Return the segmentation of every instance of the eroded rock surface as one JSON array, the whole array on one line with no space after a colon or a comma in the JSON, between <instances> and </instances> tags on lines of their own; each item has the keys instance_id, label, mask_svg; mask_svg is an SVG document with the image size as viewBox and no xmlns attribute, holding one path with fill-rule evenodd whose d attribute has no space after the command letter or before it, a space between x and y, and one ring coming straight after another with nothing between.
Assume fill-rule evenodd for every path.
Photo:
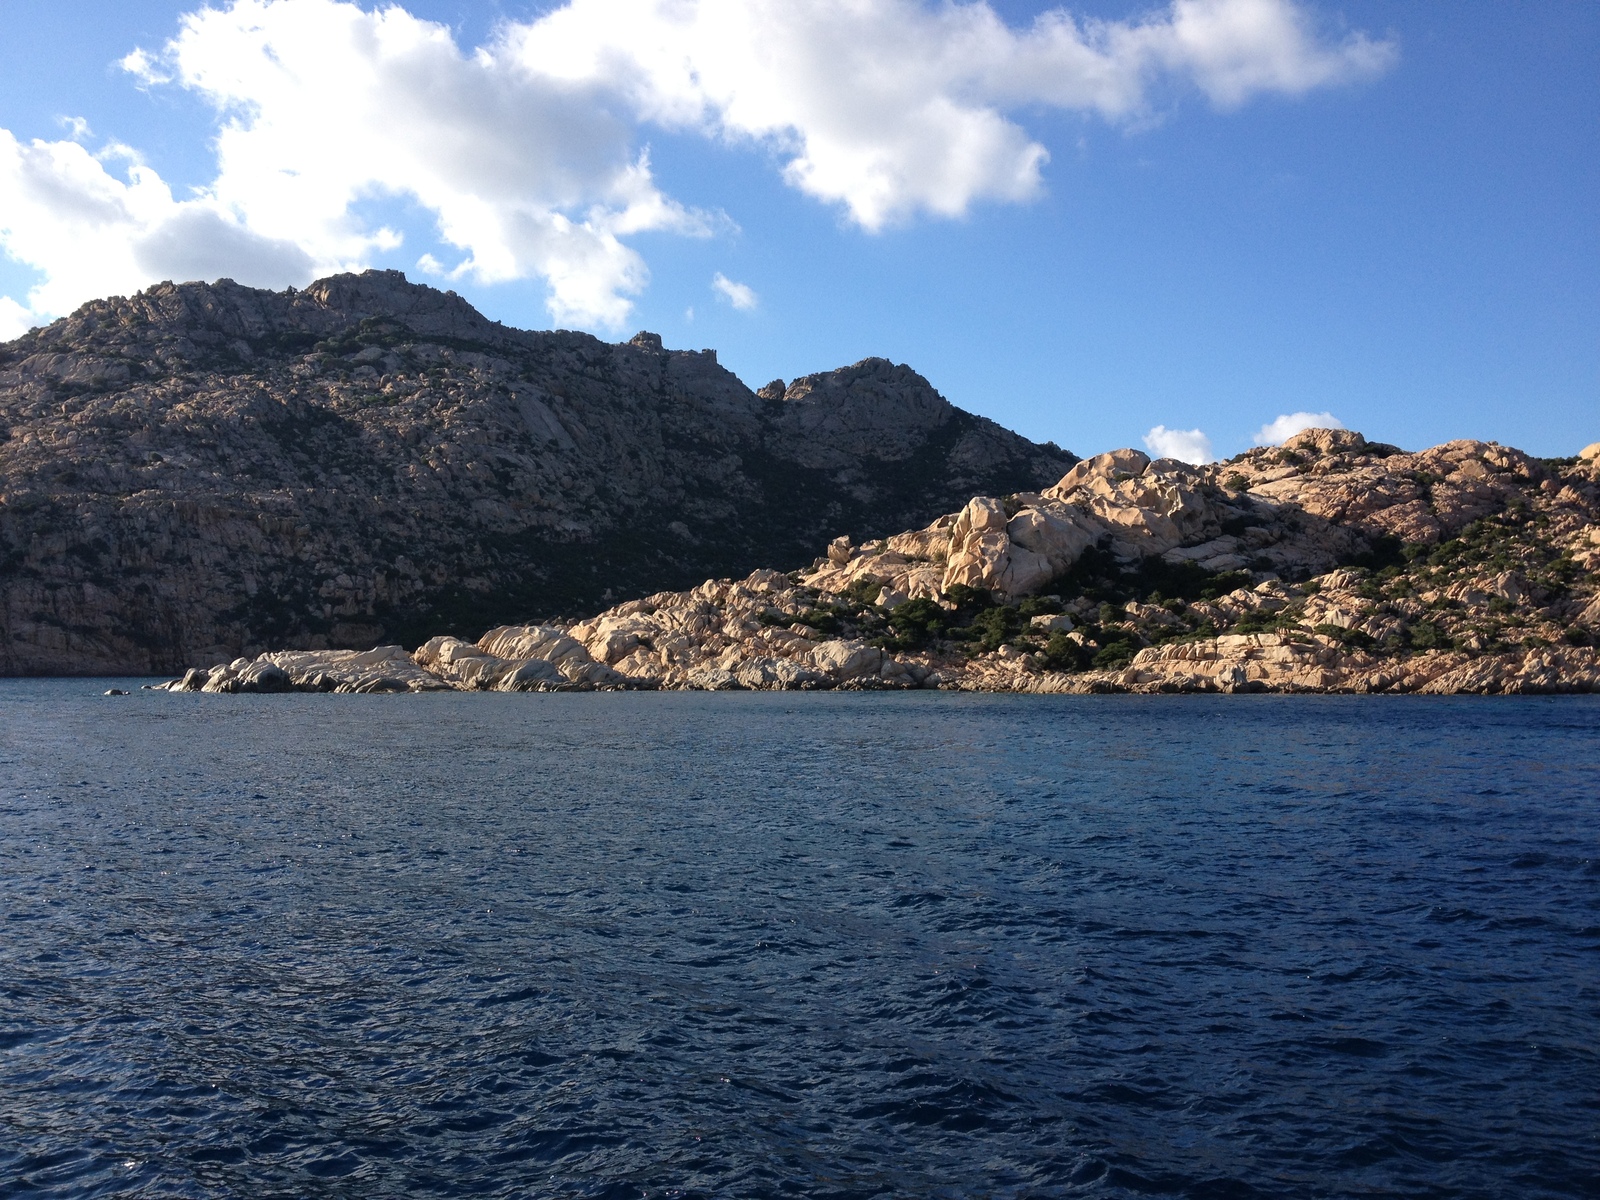
<instances>
[{"instance_id":1,"label":"eroded rock surface","mask_svg":"<svg viewBox=\"0 0 1600 1200\"><path fill-rule=\"evenodd\" d=\"M407 652L400 646L382 646L366 651L282 651L265 654L255 659L241 658L206 669L191 669L172 689L224 693L250 693L302 691L360 693L446 690L450 685L428 671L420 669Z\"/></svg>"}]
</instances>

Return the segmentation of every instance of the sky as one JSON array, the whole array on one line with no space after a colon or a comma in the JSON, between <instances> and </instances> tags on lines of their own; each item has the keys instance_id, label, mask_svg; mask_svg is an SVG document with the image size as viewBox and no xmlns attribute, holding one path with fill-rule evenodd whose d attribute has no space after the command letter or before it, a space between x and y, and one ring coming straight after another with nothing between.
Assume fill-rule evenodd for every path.
<instances>
[{"instance_id":1,"label":"sky","mask_svg":"<svg viewBox=\"0 0 1600 1200\"><path fill-rule=\"evenodd\" d=\"M1600 11L1593 0L1400 2L1300 0L1093 0L1061 7L1015 0L571 0L539 4L414 0L388 6L330 0L0 1L0 338L163 279L219 278L282 289L344 268L387 267L465 296L488 316L522 328L580 328L615 341L651 329L671 347L710 348L751 387L880 355L913 366L955 404L1084 455L1126 445L1199 461L1278 441L1309 425L1341 425L1411 449L1469 436L1560 456L1600 439Z\"/></svg>"}]
</instances>

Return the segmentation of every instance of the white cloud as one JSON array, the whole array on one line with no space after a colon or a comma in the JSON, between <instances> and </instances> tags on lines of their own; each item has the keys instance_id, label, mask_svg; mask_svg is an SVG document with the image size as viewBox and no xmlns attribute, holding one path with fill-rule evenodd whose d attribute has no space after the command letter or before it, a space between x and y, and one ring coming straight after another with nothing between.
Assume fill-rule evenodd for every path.
<instances>
[{"instance_id":1,"label":"white cloud","mask_svg":"<svg viewBox=\"0 0 1600 1200\"><path fill-rule=\"evenodd\" d=\"M27 296L24 318L7 309L13 319L36 325L93 297L130 292L161 278L189 279L234 274L260 284L278 287L306 281L314 264L294 241L269 239L243 226L233 214L208 197L176 202L164 181L125 147L113 146L98 157L74 141L22 143L0 128L0 246L11 257L41 272L44 278ZM107 167L121 162L121 176Z\"/></svg>"},{"instance_id":2,"label":"white cloud","mask_svg":"<svg viewBox=\"0 0 1600 1200\"><path fill-rule=\"evenodd\" d=\"M642 121L764 143L785 157L786 180L815 197L842 204L856 223L873 230L920 212L958 216L979 200L1021 201L1038 194L1046 150L1003 114L1006 109L1041 106L1096 112L1110 119L1147 119L1154 85L1174 81L1196 85L1217 107L1233 108L1259 92L1297 93L1382 72L1394 61L1395 47L1355 34L1334 45L1319 39L1310 19L1292 0L1175 0L1159 13L1126 22L1077 21L1062 8L1043 13L1028 29L1012 30L986 2L930 4L909 0L572 0L539 21L505 29L505 51L541 76L582 85L598 83L624 95Z\"/></svg>"},{"instance_id":3,"label":"white cloud","mask_svg":"<svg viewBox=\"0 0 1600 1200\"><path fill-rule=\"evenodd\" d=\"M248 226L271 238L292 238L320 263L361 261L384 245L383 231L366 230L351 214L356 203L372 195L407 195L434 214L443 240L463 253L448 274L490 284L541 276L550 286L550 310L555 319L619 327L649 276L645 262L621 237L649 230L706 233L709 223L661 194L654 184L647 158L632 149L632 127L614 116L594 89L528 72L494 46L465 55L447 28L392 7L370 13L338 0L237 0L227 9L204 9L187 17L162 59L176 82L205 96L224 116L218 143L219 174L212 188L219 203L239 212Z\"/></svg>"},{"instance_id":4,"label":"white cloud","mask_svg":"<svg viewBox=\"0 0 1600 1200\"><path fill-rule=\"evenodd\" d=\"M400 234L362 222L358 209L371 198L402 197L431 213L453 262L422 256L423 272L486 283L543 278L556 320L618 328L649 279L645 261L626 239L647 230L706 236L719 222L661 193L639 140L646 126L691 132L779 155L785 180L873 231L920 214L957 217L981 201L1021 202L1039 194L1047 151L1006 114L1045 107L1097 113L1111 121L1146 122L1171 87L1192 87L1226 110L1260 93L1292 94L1375 74L1392 64L1395 47L1358 34L1330 42L1295 0L1174 0L1162 11L1127 21L1079 20L1053 9L1024 29L1007 26L985 0L572 0L535 21L505 23L489 45L463 50L449 28L392 5L370 12L347 0L230 0L186 15L175 38L159 51L134 49L121 63L144 87L182 86L209 101L218 113L217 176L202 190L182 199L132 152L114 145L97 156L76 141L22 143L0 129L0 248L44 275L26 303L31 314L60 314L87 299L171 277L230 275L243 282L278 285L365 263L400 244Z\"/></svg>"},{"instance_id":5,"label":"white cloud","mask_svg":"<svg viewBox=\"0 0 1600 1200\"><path fill-rule=\"evenodd\" d=\"M1154 20L1130 27L1110 27L1109 44L1124 47L1126 58L1150 71L1159 67L1191 79L1219 109L1236 108L1257 93L1302 94L1316 88L1375 76L1391 68L1398 55L1393 42L1375 42L1358 32L1335 46L1321 45L1306 10L1286 0L1173 0L1167 20Z\"/></svg>"},{"instance_id":6,"label":"white cloud","mask_svg":"<svg viewBox=\"0 0 1600 1200\"><path fill-rule=\"evenodd\" d=\"M33 314L59 314L92 297L135 290L157 280L231 277L260 286L298 285L323 272L359 266L401 242L394 230L364 227L352 210L373 195L408 195L433 212L443 239L463 252L449 270L427 257L421 269L489 284L540 276L549 284L552 317L573 323L620 327L649 274L642 257L620 239L649 229L704 234L711 222L664 197L653 184L647 157L631 148L632 127L614 118L592 90L539 79L488 51L464 56L446 28L392 7L373 14L338 0L237 0L230 7L191 13L159 58L138 51L123 62L148 85L172 81L207 97L219 112L218 175L195 199L176 200L161 177L120 146L98 157L72 141L23 145L0 129L0 247L46 277L27 299ZM126 158L125 180L106 165Z\"/></svg>"},{"instance_id":7,"label":"white cloud","mask_svg":"<svg viewBox=\"0 0 1600 1200\"><path fill-rule=\"evenodd\" d=\"M736 310L747 311L755 309L758 304L758 296L749 286L729 279L719 271L714 276L712 282L713 289L722 295Z\"/></svg>"},{"instance_id":8,"label":"white cloud","mask_svg":"<svg viewBox=\"0 0 1600 1200\"><path fill-rule=\"evenodd\" d=\"M0 296L0 342L9 341L25 333L38 323L27 308L8 297Z\"/></svg>"},{"instance_id":9,"label":"white cloud","mask_svg":"<svg viewBox=\"0 0 1600 1200\"><path fill-rule=\"evenodd\" d=\"M1346 429L1345 424L1330 412L1316 413L1300 411L1290 414L1282 414L1256 431L1253 441L1255 445L1278 445L1304 430L1313 428Z\"/></svg>"},{"instance_id":10,"label":"white cloud","mask_svg":"<svg viewBox=\"0 0 1600 1200\"><path fill-rule=\"evenodd\" d=\"M124 70L133 75L146 85L164 84L171 82L171 76L167 73L159 59L141 48L135 48L117 63Z\"/></svg>"},{"instance_id":11,"label":"white cloud","mask_svg":"<svg viewBox=\"0 0 1600 1200\"><path fill-rule=\"evenodd\" d=\"M1212 462L1215 458L1210 438L1200 429L1184 430L1170 429L1158 424L1147 433L1143 440L1150 452L1158 457L1166 457L1197 465Z\"/></svg>"}]
</instances>

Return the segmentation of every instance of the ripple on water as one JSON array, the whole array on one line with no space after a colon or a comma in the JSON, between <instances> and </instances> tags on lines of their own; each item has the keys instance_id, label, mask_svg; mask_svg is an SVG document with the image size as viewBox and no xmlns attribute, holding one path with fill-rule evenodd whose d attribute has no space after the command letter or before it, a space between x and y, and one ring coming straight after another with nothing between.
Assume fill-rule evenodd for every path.
<instances>
[{"instance_id":1,"label":"ripple on water","mask_svg":"<svg viewBox=\"0 0 1600 1200\"><path fill-rule=\"evenodd\" d=\"M1600 704L1587 700L742 695L325 697L100 696L104 681L0 681L0 1193L48 1196L1133 1196L1591 1196L1600 1173L1600 889Z\"/></svg>"}]
</instances>

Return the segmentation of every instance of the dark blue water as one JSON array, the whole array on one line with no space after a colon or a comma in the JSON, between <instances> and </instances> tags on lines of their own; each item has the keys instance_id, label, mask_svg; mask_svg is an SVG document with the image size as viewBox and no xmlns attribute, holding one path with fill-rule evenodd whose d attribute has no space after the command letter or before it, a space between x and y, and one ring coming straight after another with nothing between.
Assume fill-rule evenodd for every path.
<instances>
[{"instance_id":1,"label":"dark blue water","mask_svg":"<svg viewBox=\"0 0 1600 1200\"><path fill-rule=\"evenodd\" d=\"M7 1196L1194 1196L1571 1196L1600 1194L1600 702L1524 699L978 697L943 695L98 696L107 683L0 681L0 1192Z\"/></svg>"}]
</instances>

